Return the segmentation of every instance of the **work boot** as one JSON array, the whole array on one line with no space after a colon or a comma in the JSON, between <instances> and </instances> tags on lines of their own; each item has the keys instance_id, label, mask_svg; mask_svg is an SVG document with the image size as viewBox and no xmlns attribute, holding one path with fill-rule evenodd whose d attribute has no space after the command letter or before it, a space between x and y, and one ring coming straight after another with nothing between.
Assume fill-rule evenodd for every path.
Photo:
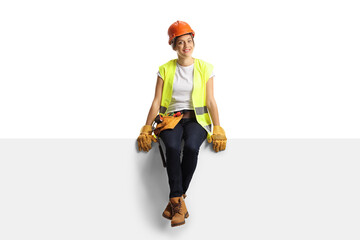
<instances>
[{"instance_id":1,"label":"work boot","mask_svg":"<svg viewBox=\"0 0 360 240\"><path fill-rule=\"evenodd\" d=\"M170 201L169 201L167 206L162 215L165 218L171 220L173 216L172 212L171 205ZM184 207L185 214L185 218L188 218L189 216L188 212L185 205L184 204L185 208ZM185 194L182 195L184 200L186 198L186 194Z\"/></svg>"},{"instance_id":2,"label":"work boot","mask_svg":"<svg viewBox=\"0 0 360 240\"><path fill-rule=\"evenodd\" d=\"M185 214L186 214L185 210L186 208L185 203L183 199L183 197L172 197L174 198L170 198L170 202L171 208L173 215L171 222L171 226L173 227L185 224Z\"/></svg>"},{"instance_id":3,"label":"work boot","mask_svg":"<svg viewBox=\"0 0 360 240\"><path fill-rule=\"evenodd\" d=\"M169 200L168 204L163 212L162 216L167 219L171 220L172 218L172 213L171 204Z\"/></svg>"}]
</instances>

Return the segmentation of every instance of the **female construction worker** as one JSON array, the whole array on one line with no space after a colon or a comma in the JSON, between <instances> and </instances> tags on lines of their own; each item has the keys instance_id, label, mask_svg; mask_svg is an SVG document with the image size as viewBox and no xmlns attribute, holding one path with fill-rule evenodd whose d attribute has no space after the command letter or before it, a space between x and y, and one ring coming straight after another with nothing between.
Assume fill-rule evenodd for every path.
<instances>
[{"instance_id":1,"label":"female construction worker","mask_svg":"<svg viewBox=\"0 0 360 240\"><path fill-rule=\"evenodd\" d=\"M192 57L194 46L194 37L195 33L187 23L182 21L177 21L168 28L169 43L177 54L178 58L169 61L159 67L154 100L147 116L146 125L142 127L140 135L137 140L138 142L139 150L150 151L152 141L157 142L156 138L152 135L153 129L156 136L160 137L163 141L166 148L167 171L170 190L169 196L170 200L166 208L163 213L164 217L171 220L171 226L178 226L184 224L186 219L189 215L184 201L185 195L195 170L200 146L207 137L209 143L213 142L213 147L216 152L225 150L227 141L224 130L220 126L218 111L213 92L213 66L205 61L198 59ZM152 124L159 111L160 120L155 130L152 128ZM184 140L183 151L183 155L181 160L181 141ZM212 122L214 126L212 134Z\"/></svg>"}]
</instances>

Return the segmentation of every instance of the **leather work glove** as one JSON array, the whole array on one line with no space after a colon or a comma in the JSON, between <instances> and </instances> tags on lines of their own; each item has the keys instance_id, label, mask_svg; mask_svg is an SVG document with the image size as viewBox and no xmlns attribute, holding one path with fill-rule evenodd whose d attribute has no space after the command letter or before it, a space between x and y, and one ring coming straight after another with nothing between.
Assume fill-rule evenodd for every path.
<instances>
[{"instance_id":1,"label":"leather work glove","mask_svg":"<svg viewBox=\"0 0 360 240\"><path fill-rule=\"evenodd\" d=\"M151 145L152 141L155 142L157 142L156 138L152 135L152 126L150 125L144 125L141 129L139 137L137 139L139 151L143 150L144 151L148 152L151 148Z\"/></svg>"},{"instance_id":2,"label":"leather work glove","mask_svg":"<svg viewBox=\"0 0 360 240\"><path fill-rule=\"evenodd\" d=\"M217 152L224 150L225 150L227 141L227 139L225 135L225 132L223 128L219 126L214 126L214 128L213 133L208 141L209 143L213 142L213 149Z\"/></svg>"}]
</instances>

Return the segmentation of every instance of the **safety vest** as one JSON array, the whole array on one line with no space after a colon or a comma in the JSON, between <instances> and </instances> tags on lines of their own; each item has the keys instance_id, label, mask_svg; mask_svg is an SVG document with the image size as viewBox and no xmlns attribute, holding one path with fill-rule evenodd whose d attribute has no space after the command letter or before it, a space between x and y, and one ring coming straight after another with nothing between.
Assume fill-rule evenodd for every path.
<instances>
[{"instance_id":1,"label":"safety vest","mask_svg":"<svg viewBox=\"0 0 360 240\"><path fill-rule=\"evenodd\" d=\"M213 70L213 65L202 60L198 59L194 59L193 89L192 92L192 102L197 121L207 132L207 138L209 139L211 135L212 128L212 124L210 116L206 104L206 85L207 81L210 77ZM173 59L159 67L159 71L164 81L161 102L160 113L167 114L167 109L171 101L172 97L173 87L173 83L175 74L177 59Z\"/></svg>"}]
</instances>

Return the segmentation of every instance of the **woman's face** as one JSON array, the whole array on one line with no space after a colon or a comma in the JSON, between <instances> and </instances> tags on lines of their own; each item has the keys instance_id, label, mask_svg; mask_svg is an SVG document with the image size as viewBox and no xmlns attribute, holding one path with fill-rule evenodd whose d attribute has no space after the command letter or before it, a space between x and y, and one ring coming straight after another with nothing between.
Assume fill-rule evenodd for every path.
<instances>
[{"instance_id":1,"label":"woman's face","mask_svg":"<svg viewBox=\"0 0 360 240\"><path fill-rule=\"evenodd\" d=\"M187 34L188 35L185 35L178 37L176 41L176 45L174 50L178 53L179 56L188 57L192 56L193 51L194 47L194 43L191 35Z\"/></svg>"}]
</instances>

